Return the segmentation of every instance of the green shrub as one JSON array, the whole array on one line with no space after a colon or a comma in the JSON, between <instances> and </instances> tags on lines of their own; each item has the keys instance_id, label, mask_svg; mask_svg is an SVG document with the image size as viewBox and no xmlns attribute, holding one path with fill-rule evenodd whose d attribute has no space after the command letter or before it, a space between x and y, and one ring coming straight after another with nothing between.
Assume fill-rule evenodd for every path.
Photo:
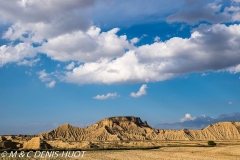
<instances>
[{"instance_id":1,"label":"green shrub","mask_svg":"<svg viewBox=\"0 0 240 160\"><path fill-rule=\"evenodd\" d=\"M211 146L216 146L216 143L213 141L208 141L208 145Z\"/></svg>"}]
</instances>

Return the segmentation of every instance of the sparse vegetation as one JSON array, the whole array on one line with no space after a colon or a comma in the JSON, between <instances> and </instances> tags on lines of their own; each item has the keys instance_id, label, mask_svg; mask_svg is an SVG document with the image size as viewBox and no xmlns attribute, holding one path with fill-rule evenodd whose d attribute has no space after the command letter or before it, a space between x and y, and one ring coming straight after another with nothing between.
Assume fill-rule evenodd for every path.
<instances>
[{"instance_id":1,"label":"sparse vegetation","mask_svg":"<svg viewBox=\"0 0 240 160\"><path fill-rule=\"evenodd\" d=\"M211 146L216 146L216 143L213 141L208 141L208 145Z\"/></svg>"}]
</instances>

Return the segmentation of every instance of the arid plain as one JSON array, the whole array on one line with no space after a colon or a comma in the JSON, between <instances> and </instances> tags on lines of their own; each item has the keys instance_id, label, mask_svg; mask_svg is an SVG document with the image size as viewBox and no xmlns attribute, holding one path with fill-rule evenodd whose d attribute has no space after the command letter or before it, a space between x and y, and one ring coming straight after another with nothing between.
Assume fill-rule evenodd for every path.
<instances>
[{"instance_id":1,"label":"arid plain","mask_svg":"<svg viewBox=\"0 0 240 160\"><path fill-rule=\"evenodd\" d=\"M234 142L229 142L227 143L229 144L220 146L212 147L162 147L158 149L140 150L104 150L86 151L83 157L75 158L70 158L72 159L76 159L99 160L107 160L105 159L112 160L187 160L239 160L240 158L240 145L234 145L233 146ZM64 159L70 159L68 158L38 158L41 159L51 160ZM21 158L2 158L1 156L0 160L6 160L23 159ZM239 144L240 142L236 142ZM170 143L167 144L171 144L171 141Z\"/></svg>"},{"instance_id":2,"label":"arid plain","mask_svg":"<svg viewBox=\"0 0 240 160\"><path fill-rule=\"evenodd\" d=\"M240 158L240 145L233 145L235 146L229 145L231 146L211 147L163 147L159 149L147 150L123 150L115 151L117 150L109 151L96 151L86 152L85 157L85 159L89 159L94 160L94 159L101 160L109 159L110 160L239 160Z\"/></svg>"}]
</instances>

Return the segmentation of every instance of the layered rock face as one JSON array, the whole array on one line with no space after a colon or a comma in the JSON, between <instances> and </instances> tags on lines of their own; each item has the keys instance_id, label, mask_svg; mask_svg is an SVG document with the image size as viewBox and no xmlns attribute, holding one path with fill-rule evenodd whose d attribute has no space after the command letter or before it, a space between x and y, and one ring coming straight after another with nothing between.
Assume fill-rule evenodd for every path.
<instances>
[{"instance_id":1,"label":"layered rock face","mask_svg":"<svg viewBox=\"0 0 240 160\"><path fill-rule=\"evenodd\" d=\"M212 124L203 129L199 130L190 130L186 129L178 130L171 130L155 129L149 126L147 122L143 122L139 117L126 116L124 117L114 117L106 118L98 122L91 126L84 128L75 127L68 124L64 124L55 129L51 131L42 133L38 135L32 135L4 136L0 136L0 149L31 149L36 150L40 149L61 148L92 148L117 147L122 145L129 146L127 145L133 146L142 144L140 146L149 145L156 145L149 141L144 140L152 140L156 142L168 140L178 141L187 140L185 141L198 140L240 140L240 122L221 122L214 124ZM132 140L132 143L128 142ZM135 144L137 140L138 144Z\"/></svg>"},{"instance_id":2,"label":"layered rock face","mask_svg":"<svg viewBox=\"0 0 240 160\"><path fill-rule=\"evenodd\" d=\"M41 139L52 140L60 139L60 140L77 141L82 140L82 136L87 134L88 133L84 129L72 126L68 124L64 124L51 131L40 134L39 137L41 137Z\"/></svg>"},{"instance_id":3,"label":"layered rock face","mask_svg":"<svg viewBox=\"0 0 240 160\"><path fill-rule=\"evenodd\" d=\"M110 141L117 140L115 141L124 140L223 140L240 139L240 122L222 122L211 125L202 130L190 130L186 129L180 130L169 130L155 129L150 127L147 122L143 122L139 117L134 117L130 116L128 117L112 117L104 119L91 126L84 128L80 128L72 126L68 124L61 125L61 126L51 131L42 133L38 136L44 140L57 140L57 139L65 141Z\"/></svg>"},{"instance_id":4,"label":"layered rock face","mask_svg":"<svg viewBox=\"0 0 240 160\"><path fill-rule=\"evenodd\" d=\"M221 122L214 124L210 125L205 128L201 130L191 130L185 129L178 131L180 130L160 130L160 132L157 137L158 140L233 140L240 139L240 122Z\"/></svg>"},{"instance_id":5,"label":"layered rock face","mask_svg":"<svg viewBox=\"0 0 240 160\"><path fill-rule=\"evenodd\" d=\"M50 149L51 147L48 143L42 140L38 137L35 137L33 138L26 143L23 148L24 149L31 149L35 150L42 149Z\"/></svg>"},{"instance_id":6,"label":"layered rock face","mask_svg":"<svg viewBox=\"0 0 240 160\"><path fill-rule=\"evenodd\" d=\"M52 131L43 133L39 135L42 139L50 140L54 140L58 139L72 141L80 141L84 140L91 141L100 141L121 140L145 140L146 138L146 133L148 132L155 131L146 123L148 122L142 122L140 118L136 117L111 117L102 120L91 126L84 128L80 128L72 126L68 124L61 125L61 126Z\"/></svg>"}]
</instances>

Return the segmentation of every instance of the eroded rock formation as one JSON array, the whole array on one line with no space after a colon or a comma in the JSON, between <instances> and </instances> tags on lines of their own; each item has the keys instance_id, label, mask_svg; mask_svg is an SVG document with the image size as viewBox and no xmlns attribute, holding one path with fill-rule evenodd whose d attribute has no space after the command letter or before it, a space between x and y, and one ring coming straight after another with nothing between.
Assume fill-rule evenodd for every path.
<instances>
[{"instance_id":1,"label":"eroded rock formation","mask_svg":"<svg viewBox=\"0 0 240 160\"><path fill-rule=\"evenodd\" d=\"M240 139L240 122L221 122L207 126L205 129L199 130L190 130L186 129L178 130L169 130L155 129L150 127L147 122L143 122L139 117L111 117L102 120L91 126L84 128L80 128L72 126L68 124L64 124L57 128L51 131L43 133L39 135L42 139L49 140L54 140L58 139L70 141L101 141L124 140L223 140Z\"/></svg>"},{"instance_id":2,"label":"eroded rock formation","mask_svg":"<svg viewBox=\"0 0 240 160\"><path fill-rule=\"evenodd\" d=\"M138 117L128 116L130 117L114 117L106 118L94 124L85 128L81 128L72 126L68 124L64 124L53 130L36 135L29 136L25 135L11 136L0 136L0 149L31 149L36 150L40 149L61 148L110 148L117 148L123 146L153 146L158 145L158 142L163 141L169 140L176 141L188 141L201 140L205 141L210 140L240 140L240 122L221 122L214 124L212 124L203 129L199 130L190 130L186 129L178 130L171 130L155 129L149 126L146 121L144 122Z\"/></svg>"}]
</instances>

